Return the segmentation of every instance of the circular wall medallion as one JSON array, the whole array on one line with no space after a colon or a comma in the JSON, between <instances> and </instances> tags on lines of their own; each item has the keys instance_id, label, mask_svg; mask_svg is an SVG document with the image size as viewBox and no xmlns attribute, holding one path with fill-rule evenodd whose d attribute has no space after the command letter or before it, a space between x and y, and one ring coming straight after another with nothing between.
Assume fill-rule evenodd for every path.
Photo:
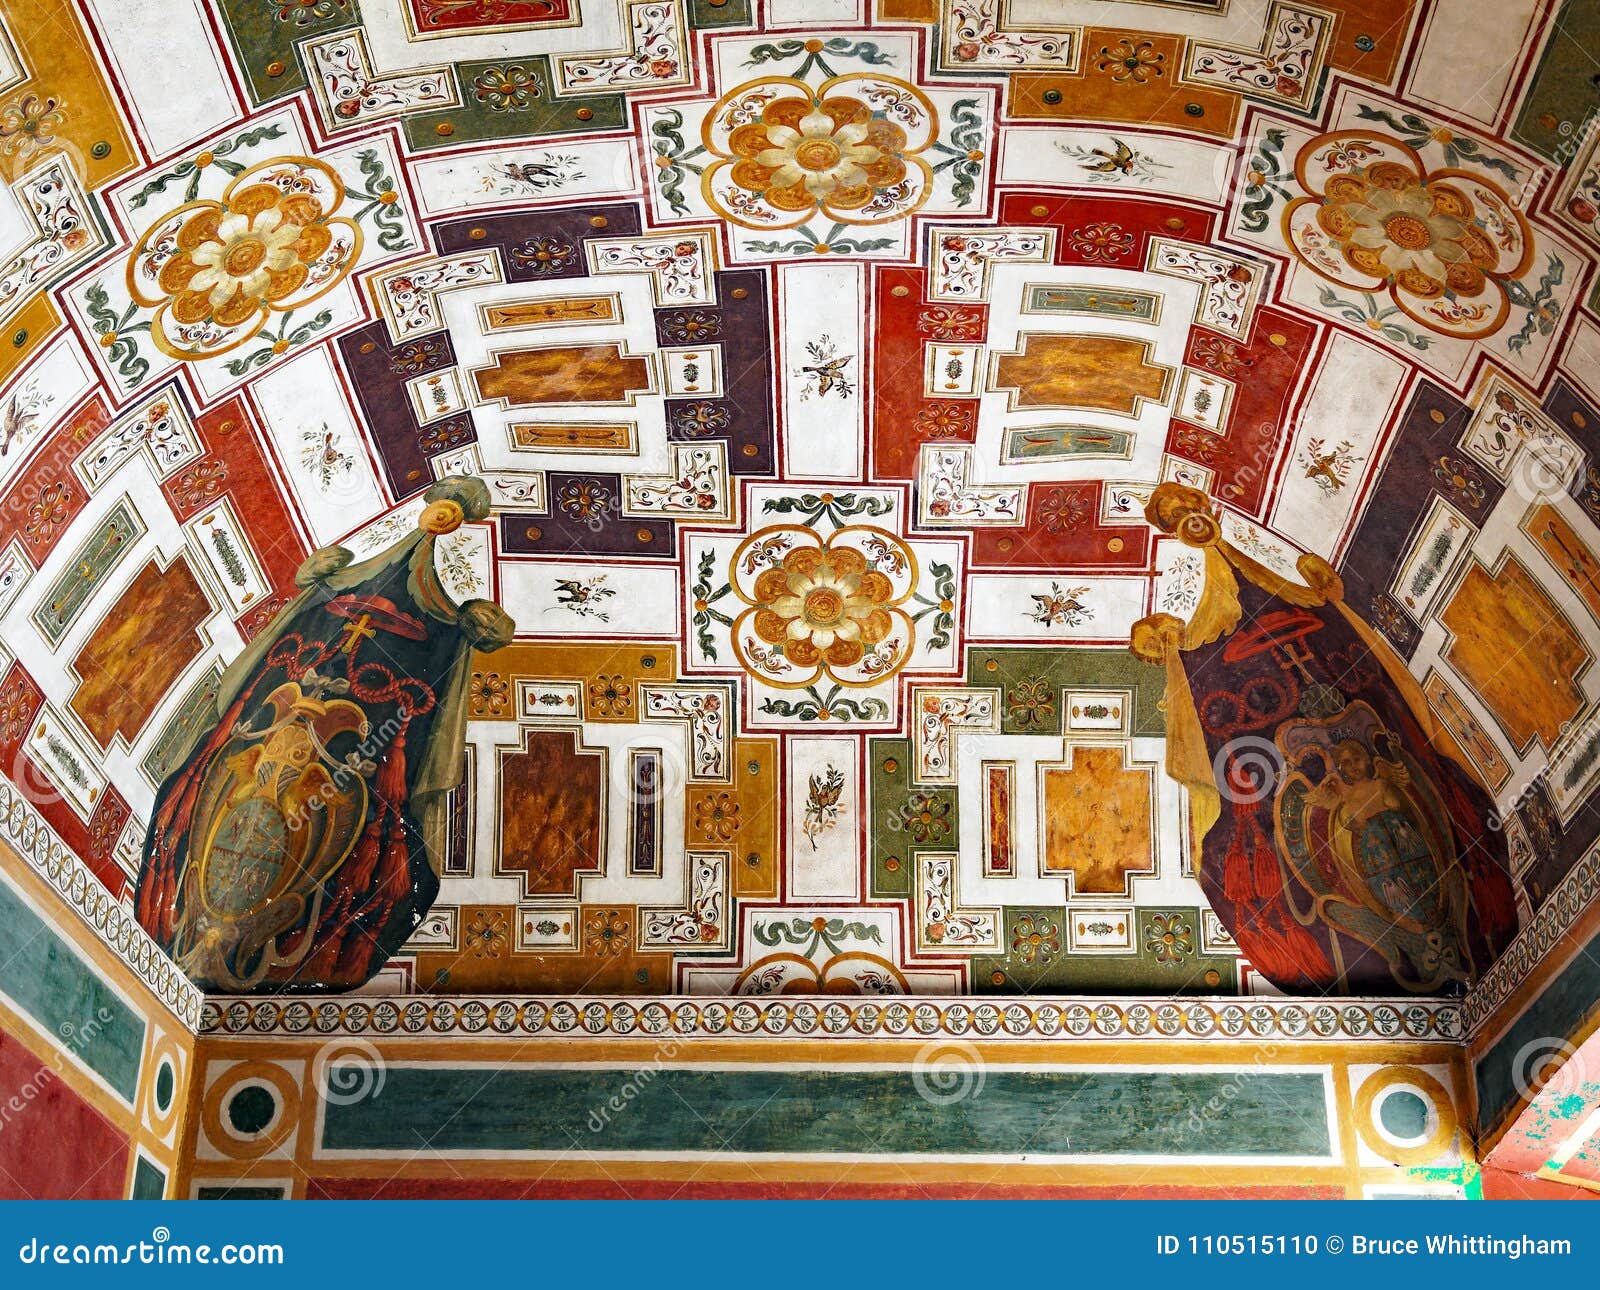
<instances>
[{"instance_id":1,"label":"circular wall medallion","mask_svg":"<svg viewBox=\"0 0 1600 1290\"><path fill-rule=\"evenodd\" d=\"M1412 1166L1426 1164L1438 1158L1452 1144L1458 1124L1449 1092L1435 1077L1416 1067L1393 1067L1372 1074L1360 1087L1356 1097L1355 1116L1357 1127L1365 1145L1378 1155L1399 1165Z\"/></svg>"},{"instance_id":2,"label":"circular wall medallion","mask_svg":"<svg viewBox=\"0 0 1600 1290\"><path fill-rule=\"evenodd\" d=\"M154 1081L154 1097L157 1110L163 1114L167 1113L171 1108L176 1085L176 1072L170 1060L163 1059L158 1066Z\"/></svg>"},{"instance_id":3,"label":"circular wall medallion","mask_svg":"<svg viewBox=\"0 0 1600 1290\"><path fill-rule=\"evenodd\" d=\"M254 1137L264 1132L275 1120L279 1111L278 1101L269 1087L263 1084L249 1083L238 1087L226 1102L225 1112L229 1126L241 1137Z\"/></svg>"},{"instance_id":4,"label":"circular wall medallion","mask_svg":"<svg viewBox=\"0 0 1600 1290\"><path fill-rule=\"evenodd\" d=\"M1425 1141L1434 1118L1434 1112L1429 1102L1414 1090L1397 1086L1387 1091L1376 1102L1377 1126L1385 1136L1398 1143L1409 1145Z\"/></svg>"},{"instance_id":5,"label":"circular wall medallion","mask_svg":"<svg viewBox=\"0 0 1600 1290\"><path fill-rule=\"evenodd\" d=\"M299 1114L300 1094L296 1081L286 1070L267 1062L240 1062L222 1072L206 1091L202 1106L202 1124L207 1139L221 1152L236 1159L263 1155L285 1141L295 1130Z\"/></svg>"}]
</instances>

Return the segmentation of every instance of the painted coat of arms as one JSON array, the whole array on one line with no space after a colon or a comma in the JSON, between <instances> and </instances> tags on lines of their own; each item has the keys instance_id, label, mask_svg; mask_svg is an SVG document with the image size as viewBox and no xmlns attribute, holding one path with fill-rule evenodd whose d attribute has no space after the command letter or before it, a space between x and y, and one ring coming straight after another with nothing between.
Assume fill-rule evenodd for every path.
<instances>
[{"instance_id":1,"label":"painted coat of arms","mask_svg":"<svg viewBox=\"0 0 1600 1290\"><path fill-rule=\"evenodd\" d=\"M1355 702L1331 717L1286 721L1274 735L1287 769L1274 800L1275 838L1290 881L1284 886L1297 920L1305 924L1326 923L1380 954L1396 977L1415 990L1431 990L1448 981L1469 982L1474 964L1468 928L1469 900L1463 871L1458 863L1448 811L1425 769L1366 702Z\"/></svg>"},{"instance_id":2,"label":"painted coat of arms","mask_svg":"<svg viewBox=\"0 0 1600 1290\"><path fill-rule=\"evenodd\" d=\"M444 795L457 776L472 648L491 650L508 643L514 626L491 601L450 601L434 568L434 539L488 513L487 489L476 479L455 476L432 487L416 528L393 547L359 564L339 546L313 553L297 576L304 590L230 667L205 723L197 722L180 763L158 793L143 856L136 907L139 921L194 981L211 991L235 993L344 989L368 981L411 933L436 896Z\"/></svg>"},{"instance_id":3,"label":"painted coat of arms","mask_svg":"<svg viewBox=\"0 0 1600 1290\"><path fill-rule=\"evenodd\" d=\"M1167 666L1168 771L1189 789L1199 882L1222 922L1255 968L1282 990L1305 993L1431 993L1461 991L1479 976L1517 930L1505 840L1490 824L1494 805L1450 735L1434 723L1416 682L1385 642L1344 603L1342 581L1324 560L1303 555L1294 578L1272 571L1226 539L1209 498L1193 488L1163 483L1146 509L1153 524L1204 553L1206 588L1188 623L1158 613L1134 625L1134 653Z\"/></svg>"}]
</instances>

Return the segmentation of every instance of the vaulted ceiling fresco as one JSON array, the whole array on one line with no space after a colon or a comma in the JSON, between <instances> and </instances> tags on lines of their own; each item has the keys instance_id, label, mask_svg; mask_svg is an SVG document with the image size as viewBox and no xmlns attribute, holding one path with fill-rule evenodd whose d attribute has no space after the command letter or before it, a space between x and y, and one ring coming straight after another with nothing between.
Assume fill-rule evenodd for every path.
<instances>
[{"instance_id":1,"label":"vaulted ceiling fresco","mask_svg":"<svg viewBox=\"0 0 1600 1290\"><path fill-rule=\"evenodd\" d=\"M173 0L4 0L0 71L0 761L8 810L61 841L195 983L215 994L358 990L371 994L1454 994L1478 980L1600 835L1591 799L1600 767L1600 205L1593 0L1056 3L1014 0Z\"/></svg>"}]
</instances>

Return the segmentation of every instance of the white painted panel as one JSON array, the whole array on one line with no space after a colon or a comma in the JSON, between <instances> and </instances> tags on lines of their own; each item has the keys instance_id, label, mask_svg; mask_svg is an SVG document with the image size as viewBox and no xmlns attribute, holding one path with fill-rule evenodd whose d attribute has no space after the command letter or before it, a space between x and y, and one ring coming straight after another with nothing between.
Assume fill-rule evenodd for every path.
<instances>
[{"instance_id":1,"label":"white painted panel","mask_svg":"<svg viewBox=\"0 0 1600 1290\"><path fill-rule=\"evenodd\" d=\"M791 899L859 899L859 827L861 819L855 740L844 736L819 738L795 738L788 741L787 854L789 858L787 897ZM824 803L836 796L831 810Z\"/></svg>"},{"instance_id":2,"label":"white painted panel","mask_svg":"<svg viewBox=\"0 0 1600 1290\"><path fill-rule=\"evenodd\" d=\"M1580 315L1560 366L1592 399L1600 400L1600 330L1587 315Z\"/></svg>"},{"instance_id":3,"label":"white painted panel","mask_svg":"<svg viewBox=\"0 0 1600 1290\"><path fill-rule=\"evenodd\" d=\"M792 26L823 26L835 24L848 25L860 23L864 18L862 0L769 0L767 19L769 26L776 28Z\"/></svg>"},{"instance_id":4,"label":"white painted panel","mask_svg":"<svg viewBox=\"0 0 1600 1290\"><path fill-rule=\"evenodd\" d=\"M1236 149L1110 125L1104 128L1080 129L1008 127L1001 140L996 180L1004 184L1054 187L1099 187L1130 192L1151 191L1167 195L1185 195L1218 205L1227 198L1231 173L1239 158Z\"/></svg>"},{"instance_id":5,"label":"white painted panel","mask_svg":"<svg viewBox=\"0 0 1600 1290\"><path fill-rule=\"evenodd\" d=\"M32 361L25 375L13 381L0 399L0 487L5 487L22 472L23 465L35 448L46 440L65 415L94 384L77 339L68 332Z\"/></svg>"},{"instance_id":6,"label":"white painted panel","mask_svg":"<svg viewBox=\"0 0 1600 1290\"><path fill-rule=\"evenodd\" d=\"M975 574L968 578L967 640L1127 641L1132 623L1145 614L1150 581L1144 577L1029 574Z\"/></svg>"},{"instance_id":7,"label":"white painted panel","mask_svg":"<svg viewBox=\"0 0 1600 1290\"><path fill-rule=\"evenodd\" d=\"M516 622L518 636L598 638L677 635L682 609L676 568L647 564L533 560L503 560L500 566L501 592L500 603ZM564 583L592 584L599 577L616 595L596 603L591 595L582 602L592 612L579 612L574 606L574 593Z\"/></svg>"},{"instance_id":8,"label":"white painted panel","mask_svg":"<svg viewBox=\"0 0 1600 1290\"><path fill-rule=\"evenodd\" d=\"M1090 6L1065 5L1062 0L1010 0L997 8L1002 30L1021 31L1090 22L1098 28L1118 28L1134 31L1172 32L1249 47L1259 47L1265 31L1265 20L1272 0L1233 0L1212 12L1178 5L1152 4L1137 0L1098 0Z\"/></svg>"},{"instance_id":9,"label":"white painted panel","mask_svg":"<svg viewBox=\"0 0 1600 1290\"><path fill-rule=\"evenodd\" d=\"M318 545L330 544L380 513L387 504L326 348L321 346L261 375L251 386L269 437L275 447L291 489Z\"/></svg>"},{"instance_id":10,"label":"white painted panel","mask_svg":"<svg viewBox=\"0 0 1600 1290\"><path fill-rule=\"evenodd\" d=\"M863 430L862 373L862 314L866 292L861 265L840 261L825 263L782 267L780 274L784 399L788 474L797 478L854 479L862 473Z\"/></svg>"},{"instance_id":11,"label":"white painted panel","mask_svg":"<svg viewBox=\"0 0 1600 1290\"><path fill-rule=\"evenodd\" d=\"M418 161L412 168L423 214L428 215L500 205L566 204L578 198L608 197L635 192L639 182L630 140L558 140L459 156Z\"/></svg>"},{"instance_id":12,"label":"white painted panel","mask_svg":"<svg viewBox=\"0 0 1600 1290\"><path fill-rule=\"evenodd\" d=\"M1307 550L1331 558L1353 516L1363 480L1375 471L1374 451L1408 372L1408 365L1388 353L1342 334L1335 336L1296 421L1294 444L1270 523L1275 530Z\"/></svg>"},{"instance_id":13,"label":"white painted panel","mask_svg":"<svg viewBox=\"0 0 1600 1290\"><path fill-rule=\"evenodd\" d=\"M113 60L139 132L153 154L161 155L201 137L234 119L238 108L199 0L162 0L157 21L149 5L118 0L86 0Z\"/></svg>"},{"instance_id":14,"label":"white painted panel","mask_svg":"<svg viewBox=\"0 0 1600 1290\"><path fill-rule=\"evenodd\" d=\"M1409 84L1412 95L1454 110L1488 126L1493 124L1529 28L1540 7L1539 0L1499 0L1491 5L1481 0L1436 0L1423 28L1417 60Z\"/></svg>"},{"instance_id":15,"label":"white painted panel","mask_svg":"<svg viewBox=\"0 0 1600 1290\"><path fill-rule=\"evenodd\" d=\"M14 189L0 186L0 261L8 261L18 254L39 235L36 221L31 217Z\"/></svg>"}]
</instances>

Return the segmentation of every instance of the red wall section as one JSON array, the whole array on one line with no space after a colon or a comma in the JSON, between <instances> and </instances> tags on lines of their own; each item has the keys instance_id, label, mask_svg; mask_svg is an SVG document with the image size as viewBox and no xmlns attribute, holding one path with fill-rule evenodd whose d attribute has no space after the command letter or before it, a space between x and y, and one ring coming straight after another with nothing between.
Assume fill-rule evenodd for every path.
<instances>
[{"instance_id":1,"label":"red wall section","mask_svg":"<svg viewBox=\"0 0 1600 1290\"><path fill-rule=\"evenodd\" d=\"M51 1066L41 1063L17 1038L0 1030L0 1199L115 1199L124 1195L129 1147L128 1139L67 1085Z\"/></svg>"}]
</instances>

